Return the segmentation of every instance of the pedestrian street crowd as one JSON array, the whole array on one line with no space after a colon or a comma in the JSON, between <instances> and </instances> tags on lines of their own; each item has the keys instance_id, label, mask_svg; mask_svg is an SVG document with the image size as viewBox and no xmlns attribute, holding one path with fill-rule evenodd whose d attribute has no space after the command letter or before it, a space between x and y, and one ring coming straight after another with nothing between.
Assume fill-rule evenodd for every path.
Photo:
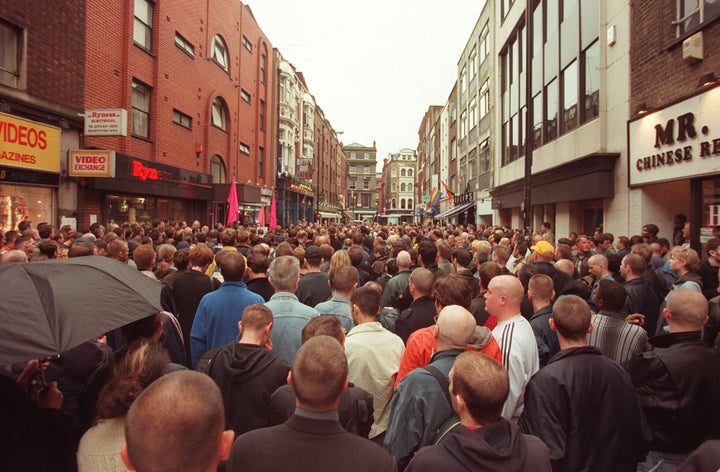
<instances>
[{"instance_id":1,"label":"pedestrian street crowd","mask_svg":"<svg viewBox=\"0 0 720 472\"><path fill-rule=\"evenodd\" d=\"M0 235L0 283L3 287L0 358L2 402L0 470L17 471L383 471L720 471L720 327L719 296L720 238L709 238L699 249L691 246L690 224L679 214L671 234L663 235L651 221L637 229L638 235L615 235L600 227L592 233L557 237L549 221L532 232L483 225L300 224L284 228L216 224L215 228L171 220L77 228L25 221Z\"/></svg>"}]
</instances>

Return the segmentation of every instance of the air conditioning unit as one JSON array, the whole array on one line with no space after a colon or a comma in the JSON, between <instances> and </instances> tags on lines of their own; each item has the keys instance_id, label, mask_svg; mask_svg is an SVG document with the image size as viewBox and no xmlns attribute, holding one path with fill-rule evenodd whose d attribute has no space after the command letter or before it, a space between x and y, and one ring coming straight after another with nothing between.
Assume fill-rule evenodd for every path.
<instances>
[{"instance_id":1,"label":"air conditioning unit","mask_svg":"<svg viewBox=\"0 0 720 472\"><path fill-rule=\"evenodd\" d=\"M682 53L684 61L689 64L694 64L702 60L703 60L703 40L702 31L700 31L683 41Z\"/></svg>"}]
</instances>

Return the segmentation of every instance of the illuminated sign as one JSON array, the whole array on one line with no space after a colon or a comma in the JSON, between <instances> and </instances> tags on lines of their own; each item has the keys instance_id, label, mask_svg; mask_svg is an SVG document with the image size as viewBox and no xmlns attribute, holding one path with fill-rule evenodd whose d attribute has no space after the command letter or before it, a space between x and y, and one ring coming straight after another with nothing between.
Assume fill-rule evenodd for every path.
<instances>
[{"instance_id":1,"label":"illuminated sign","mask_svg":"<svg viewBox=\"0 0 720 472\"><path fill-rule=\"evenodd\" d=\"M149 180L154 181L163 180L168 181L172 181L173 177L172 173L159 170L156 168L147 166L138 160L131 160L131 168L130 175L143 181Z\"/></svg>"},{"instance_id":2,"label":"illuminated sign","mask_svg":"<svg viewBox=\"0 0 720 472\"><path fill-rule=\"evenodd\" d=\"M56 128L0 113L0 165L60 173L60 158L59 154L60 130Z\"/></svg>"},{"instance_id":3,"label":"illuminated sign","mask_svg":"<svg viewBox=\"0 0 720 472\"><path fill-rule=\"evenodd\" d=\"M100 150L71 150L70 153L68 167L68 172L70 176L85 177L115 177L115 155L114 151Z\"/></svg>"}]
</instances>

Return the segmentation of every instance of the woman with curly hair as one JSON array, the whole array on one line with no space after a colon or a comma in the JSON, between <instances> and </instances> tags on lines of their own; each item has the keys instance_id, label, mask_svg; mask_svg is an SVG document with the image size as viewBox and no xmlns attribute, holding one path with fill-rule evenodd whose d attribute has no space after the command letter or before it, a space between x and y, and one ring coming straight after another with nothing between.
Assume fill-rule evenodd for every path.
<instances>
[{"instance_id":1,"label":"woman with curly hair","mask_svg":"<svg viewBox=\"0 0 720 472\"><path fill-rule=\"evenodd\" d=\"M169 361L169 354L161 344L149 342L143 338L126 348L124 353L115 356L111 362L112 376L100 393L97 405L96 423L81 438L77 454L78 468L79 472L110 472L127 470L120 456L120 449L125 442L124 425L125 416L132 403L147 386L166 373Z\"/></svg>"}]
</instances>

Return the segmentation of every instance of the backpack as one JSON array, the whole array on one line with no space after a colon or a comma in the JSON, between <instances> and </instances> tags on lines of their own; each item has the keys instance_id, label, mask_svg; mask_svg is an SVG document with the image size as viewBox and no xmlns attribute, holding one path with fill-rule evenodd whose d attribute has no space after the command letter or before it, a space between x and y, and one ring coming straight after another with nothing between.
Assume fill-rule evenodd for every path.
<instances>
[{"instance_id":1,"label":"backpack","mask_svg":"<svg viewBox=\"0 0 720 472\"><path fill-rule=\"evenodd\" d=\"M435 431L432 444L434 445L439 444L445 440L451 433L461 426L460 418L454 413L445 420ZM452 403L449 390L449 380L445 377L441 371L434 366L428 365L423 368L434 376L445 395L448 403L452 411Z\"/></svg>"},{"instance_id":2,"label":"backpack","mask_svg":"<svg viewBox=\"0 0 720 472\"><path fill-rule=\"evenodd\" d=\"M195 368L196 371L206 374L209 376L211 376L214 363L216 359L223 347L218 347L210 350L202 355L199 360Z\"/></svg>"}]
</instances>

